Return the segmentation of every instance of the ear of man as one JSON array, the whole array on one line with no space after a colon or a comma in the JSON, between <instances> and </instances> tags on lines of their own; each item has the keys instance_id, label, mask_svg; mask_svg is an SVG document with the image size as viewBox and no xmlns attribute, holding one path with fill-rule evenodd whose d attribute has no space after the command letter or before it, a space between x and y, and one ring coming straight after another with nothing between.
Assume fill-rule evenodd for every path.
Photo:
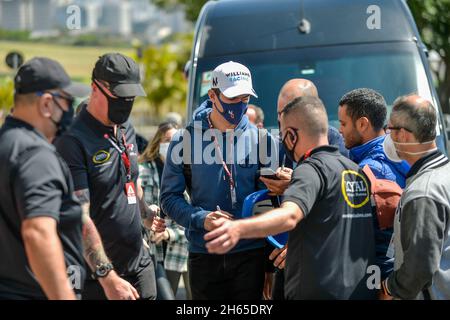
<instances>
[{"instance_id":1,"label":"ear of man","mask_svg":"<svg viewBox=\"0 0 450 320\"><path fill-rule=\"evenodd\" d=\"M43 116L47 118L51 117L53 109L53 105L52 100L53 100L52 96L48 93L44 93L40 98L38 102L38 107L40 112Z\"/></svg>"}]
</instances>

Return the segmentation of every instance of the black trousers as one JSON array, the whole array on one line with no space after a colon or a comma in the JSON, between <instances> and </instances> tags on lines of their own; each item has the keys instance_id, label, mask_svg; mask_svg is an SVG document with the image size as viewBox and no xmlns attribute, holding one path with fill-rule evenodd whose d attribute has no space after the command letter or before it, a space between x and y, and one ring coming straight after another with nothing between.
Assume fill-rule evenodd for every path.
<instances>
[{"instance_id":1,"label":"black trousers","mask_svg":"<svg viewBox=\"0 0 450 320\"><path fill-rule=\"evenodd\" d=\"M260 248L241 252L222 255L217 255L193 253L189 253L189 277L193 300L261 300L264 283L265 261L264 248Z\"/></svg>"},{"instance_id":2,"label":"black trousers","mask_svg":"<svg viewBox=\"0 0 450 320\"><path fill-rule=\"evenodd\" d=\"M153 262L151 262L139 272L137 274L128 276L123 276L122 278L130 283L138 292L141 300L156 300L156 288L155 271L154 267ZM84 300L107 300L107 298L102 287L98 281L89 278L85 282L84 291L83 289L82 298Z\"/></svg>"},{"instance_id":3,"label":"black trousers","mask_svg":"<svg viewBox=\"0 0 450 320\"><path fill-rule=\"evenodd\" d=\"M277 268L274 273L273 285L272 290L272 300L285 300L284 293L284 269L279 269Z\"/></svg>"}]
</instances>

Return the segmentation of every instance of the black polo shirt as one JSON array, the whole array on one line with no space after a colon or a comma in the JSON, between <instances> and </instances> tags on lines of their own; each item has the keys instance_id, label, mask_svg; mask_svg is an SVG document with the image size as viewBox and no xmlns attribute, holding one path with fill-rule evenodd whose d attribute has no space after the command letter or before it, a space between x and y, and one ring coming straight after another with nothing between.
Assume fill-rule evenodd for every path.
<instances>
[{"instance_id":1,"label":"black polo shirt","mask_svg":"<svg viewBox=\"0 0 450 320\"><path fill-rule=\"evenodd\" d=\"M139 203L129 204L125 191L125 186L127 182L127 171L119 152L104 135L108 135L121 150L125 150L121 133L125 135L131 166L131 179L136 186L138 176L137 149L134 129L129 122L118 128L116 137L112 127L105 126L93 117L84 107L68 132L55 142L58 151L68 164L74 180L75 190L89 189L90 195L90 214L100 234L107 255L111 260L117 272L122 275L134 275L150 263L150 257L148 251L143 245L143 237Z\"/></svg>"},{"instance_id":2,"label":"black polo shirt","mask_svg":"<svg viewBox=\"0 0 450 320\"><path fill-rule=\"evenodd\" d=\"M57 221L57 230L63 248L65 261L69 277L77 294L81 289L86 274L84 263L82 241L82 213L81 208L73 193L74 189L69 170L65 163L57 154L53 146L47 142L46 138L29 124L9 116L0 130L0 257L0 298L15 299L46 299L44 294L31 271L26 254L21 233L22 220L38 217L51 217Z\"/></svg>"},{"instance_id":3,"label":"black polo shirt","mask_svg":"<svg viewBox=\"0 0 450 320\"><path fill-rule=\"evenodd\" d=\"M369 290L366 283L369 275L367 268L375 263L375 254L373 220L368 182L364 177L357 164L341 155L335 146L323 146L312 150L309 157L301 161L294 171L290 186L286 190L283 202L290 201L298 205L305 217L289 234L285 276L285 295L287 299L371 299L376 295L375 290Z\"/></svg>"}]
</instances>

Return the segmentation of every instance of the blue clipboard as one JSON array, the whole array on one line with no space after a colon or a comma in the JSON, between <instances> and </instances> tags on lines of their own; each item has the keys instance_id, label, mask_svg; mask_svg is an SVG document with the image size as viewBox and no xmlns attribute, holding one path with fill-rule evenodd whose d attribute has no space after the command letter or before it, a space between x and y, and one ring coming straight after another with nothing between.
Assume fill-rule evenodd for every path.
<instances>
[{"instance_id":1,"label":"blue clipboard","mask_svg":"<svg viewBox=\"0 0 450 320\"><path fill-rule=\"evenodd\" d=\"M262 201L267 200L271 198L268 194L270 190L264 189L266 190L261 190L253 193L247 196L244 201L242 209L242 218L246 218L253 215L253 209L256 203ZM280 249L284 247L287 242L288 238L288 232L284 232L276 235L272 235L267 237L268 242L276 248Z\"/></svg>"}]
</instances>

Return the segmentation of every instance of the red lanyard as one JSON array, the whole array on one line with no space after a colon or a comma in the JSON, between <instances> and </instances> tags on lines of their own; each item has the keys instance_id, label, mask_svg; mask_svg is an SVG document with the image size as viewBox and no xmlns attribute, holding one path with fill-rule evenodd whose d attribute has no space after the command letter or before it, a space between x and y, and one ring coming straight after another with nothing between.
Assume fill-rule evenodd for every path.
<instances>
[{"instance_id":1,"label":"red lanyard","mask_svg":"<svg viewBox=\"0 0 450 320\"><path fill-rule=\"evenodd\" d=\"M103 135L119 153L121 156L122 161L125 167L127 175L127 182L131 182L131 165L129 156L128 152L128 148L125 136L122 131L122 135L123 143L126 151L122 151L116 143L112 140L108 134Z\"/></svg>"},{"instance_id":2,"label":"red lanyard","mask_svg":"<svg viewBox=\"0 0 450 320\"><path fill-rule=\"evenodd\" d=\"M127 174L127 181L130 182L131 180L131 168L130 159L128 151L128 145L126 141L126 138L123 132L122 131L122 136L123 142L125 149L125 153L124 151L121 155Z\"/></svg>"},{"instance_id":3,"label":"red lanyard","mask_svg":"<svg viewBox=\"0 0 450 320\"><path fill-rule=\"evenodd\" d=\"M216 138L215 132L214 131L214 136L212 137L215 145L216 151L217 151L221 161L225 172L229 179L230 190L232 203L232 207L234 208L236 204L237 200L236 197L235 182L233 178L232 170L229 169L223 158L223 156ZM210 120L209 116L207 117L210 129L215 130Z\"/></svg>"},{"instance_id":4,"label":"red lanyard","mask_svg":"<svg viewBox=\"0 0 450 320\"><path fill-rule=\"evenodd\" d=\"M313 150L313 148L310 149L305 152L303 160L304 160L310 157L311 154Z\"/></svg>"}]
</instances>

